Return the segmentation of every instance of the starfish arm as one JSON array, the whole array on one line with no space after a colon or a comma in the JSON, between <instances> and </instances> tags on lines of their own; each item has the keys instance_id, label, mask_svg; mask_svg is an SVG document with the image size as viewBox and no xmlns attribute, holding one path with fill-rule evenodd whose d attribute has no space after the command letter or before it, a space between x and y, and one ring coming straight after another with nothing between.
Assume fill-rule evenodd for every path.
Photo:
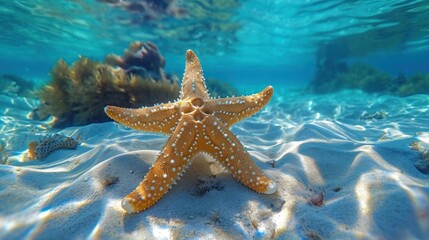
<instances>
[{"instance_id":1,"label":"starfish arm","mask_svg":"<svg viewBox=\"0 0 429 240\"><path fill-rule=\"evenodd\" d=\"M191 98L198 97L207 100L210 98L207 89L200 62L198 58L192 50L188 50L186 54L186 61L185 72L183 77L182 86L180 97L180 99Z\"/></svg>"},{"instance_id":2,"label":"starfish arm","mask_svg":"<svg viewBox=\"0 0 429 240\"><path fill-rule=\"evenodd\" d=\"M133 109L110 106L105 107L105 112L109 117L117 122L133 129L144 131L156 132L160 132L166 134L171 133L178 121L180 117L179 108L176 103L169 103L167 104L163 104L152 107L141 108L137 109Z\"/></svg>"},{"instance_id":3,"label":"starfish arm","mask_svg":"<svg viewBox=\"0 0 429 240\"><path fill-rule=\"evenodd\" d=\"M254 114L259 111L268 103L271 98L273 94L273 89L270 85L262 91L256 94L240 97L225 98L219 99L214 99L208 100L206 104L208 109L212 109L213 114L219 119L228 127Z\"/></svg>"},{"instance_id":4,"label":"starfish arm","mask_svg":"<svg viewBox=\"0 0 429 240\"><path fill-rule=\"evenodd\" d=\"M196 129L191 122L191 117L185 116L180 120L176 129L172 134L161 153L154 164L146 175L144 179L135 190L125 197L122 201L122 207L129 213L139 212L144 210L151 206L164 196L171 187L182 175L189 166L192 158L196 152L191 150L195 145L194 139L196 134ZM187 150L186 153L182 151Z\"/></svg>"},{"instance_id":5,"label":"starfish arm","mask_svg":"<svg viewBox=\"0 0 429 240\"><path fill-rule=\"evenodd\" d=\"M275 192L277 188L275 182L266 177L262 171L252 160L249 153L245 151L243 146L230 130L214 117L208 117L205 122L205 124L210 127L205 128L208 141L207 147L203 150L219 161L225 168L229 170L236 179L246 186L259 193L271 194Z\"/></svg>"}]
</instances>

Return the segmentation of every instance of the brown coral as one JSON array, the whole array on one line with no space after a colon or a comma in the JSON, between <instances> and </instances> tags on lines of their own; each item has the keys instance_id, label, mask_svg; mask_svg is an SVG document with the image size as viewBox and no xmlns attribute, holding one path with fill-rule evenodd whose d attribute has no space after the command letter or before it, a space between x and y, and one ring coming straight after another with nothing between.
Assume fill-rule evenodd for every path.
<instances>
[{"instance_id":1,"label":"brown coral","mask_svg":"<svg viewBox=\"0 0 429 240\"><path fill-rule=\"evenodd\" d=\"M157 46L150 42L142 42L136 41L131 43L125 51L123 56L111 54L106 57L106 63L112 66L117 66L124 70L128 74L132 74L141 76L147 78L152 78L156 80L167 80L165 75L164 68L166 63L165 59L161 54Z\"/></svg>"}]
</instances>

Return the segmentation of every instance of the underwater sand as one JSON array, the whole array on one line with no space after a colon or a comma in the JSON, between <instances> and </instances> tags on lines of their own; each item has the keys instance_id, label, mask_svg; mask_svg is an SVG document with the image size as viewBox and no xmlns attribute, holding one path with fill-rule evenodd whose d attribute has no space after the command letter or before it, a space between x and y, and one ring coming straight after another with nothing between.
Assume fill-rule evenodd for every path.
<instances>
[{"instance_id":1,"label":"underwater sand","mask_svg":"<svg viewBox=\"0 0 429 240\"><path fill-rule=\"evenodd\" d=\"M48 239L60 236L72 239L92 238L99 239L122 238L157 239L268 239L272 238L303 239L419 239L429 236L429 175L418 170L415 165L421 158L421 153L410 148L411 142L420 141L423 147L429 146L429 97L422 95L405 98L369 95L356 91L317 96L297 93L289 93L276 89L274 98L260 113L231 127L262 171L278 183L278 192L272 195L261 195L241 185L227 173L217 167L215 162L202 156L196 157L194 163L181 180L154 206L138 214L125 214L120 205L120 200L139 184L165 143L166 136L134 131L112 122L67 128L59 133L79 138L81 143L76 150L57 150L42 160L22 162L28 142L53 132L47 127L48 123L29 120L26 115L38 102L23 99L0 96L1 120L0 138L6 145L7 165L0 165L0 239ZM360 120L364 112L373 113L378 111L387 113L386 119Z\"/></svg>"}]
</instances>

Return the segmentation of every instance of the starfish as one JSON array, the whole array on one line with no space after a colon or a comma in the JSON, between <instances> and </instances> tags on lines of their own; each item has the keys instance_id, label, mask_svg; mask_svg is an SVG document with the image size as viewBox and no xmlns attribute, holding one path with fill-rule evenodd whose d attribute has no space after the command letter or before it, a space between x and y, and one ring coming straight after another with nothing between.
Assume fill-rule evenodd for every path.
<instances>
[{"instance_id":1,"label":"starfish","mask_svg":"<svg viewBox=\"0 0 429 240\"><path fill-rule=\"evenodd\" d=\"M271 194L275 192L277 188L275 182L266 177L261 170L252 160L249 153L245 151L243 146L234 134L229 130L232 125L254 114L263 108L271 98L273 93L273 88L269 86L259 93L247 96L214 99L210 97L205 84L200 61L192 50L188 50L186 54L186 63L180 96L176 102L157 105L152 107L145 107L137 109L131 109L109 106L105 108L106 114L114 120L128 127L138 130L168 134L169 138L156 161L137 188L122 200L122 207L129 213L140 212L151 206L161 199L183 174L190 164L192 159L196 154L203 153L215 159L241 183L259 193Z\"/></svg>"}]
</instances>

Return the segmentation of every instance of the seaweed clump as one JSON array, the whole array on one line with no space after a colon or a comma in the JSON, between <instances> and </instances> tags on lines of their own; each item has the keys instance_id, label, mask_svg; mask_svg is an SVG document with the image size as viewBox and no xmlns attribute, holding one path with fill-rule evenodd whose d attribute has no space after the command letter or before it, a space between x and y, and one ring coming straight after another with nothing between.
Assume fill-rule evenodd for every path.
<instances>
[{"instance_id":1,"label":"seaweed clump","mask_svg":"<svg viewBox=\"0 0 429 240\"><path fill-rule=\"evenodd\" d=\"M112 105L131 108L141 107L143 105L153 105L160 102L169 101L177 98L179 91L178 85L165 80L156 81L150 78L144 78L134 74L128 75L123 69L114 69L109 65L94 61L84 57L80 57L77 61L70 66L63 60L59 60L51 72L51 81L39 91L39 96L41 104L37 110L38 114L43 116L50 115L54 116L53 127L65 127L73 125L83 125L91 123L104 122L110 120L104 112L105 105Z\"/></svg>"},{"instance_id":2,"label":"seaweed clump","mask_svg":"<svg viewBox=\"0 0 429 240\"><path fill-rule=\"evenodd\" d=\"M179 89L178 78L174 75L165 74L164 69L166 62L155 44L148 42L135 42L131 43L122 56L111 54L106 56L106 63L97 62L82 56L70 66L63 60L59 60L51 71L51 81L37 92L41 103L39 107L33 110L31 115L34 119L43 120L50 116L54 116L53 127L62 128L74 125L82 125L110 121L104 111L104 106L111 105L129 108L138 108L144 106L151 106L163 102L174 101L179 95ZM239 95L238 91L227 84L214 80L209 80L207 85L213 97Z\"/></svg>"}]
</instances>

